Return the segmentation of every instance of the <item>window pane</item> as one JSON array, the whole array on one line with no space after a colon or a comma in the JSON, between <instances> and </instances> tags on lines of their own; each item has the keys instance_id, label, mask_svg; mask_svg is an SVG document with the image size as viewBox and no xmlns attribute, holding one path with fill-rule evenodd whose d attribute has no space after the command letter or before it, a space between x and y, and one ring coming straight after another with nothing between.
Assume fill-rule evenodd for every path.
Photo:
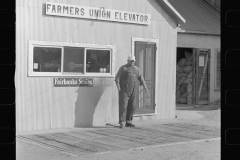
<instances>
[{"instance_id":1,"label":"window pane","mask_svg":"<svg viewBox=\"0 0 240 160\"><path fill-rule=\"evenodd\" d=\"M33 52L33 71L36 72L61 72L61 48L57 48L43 47L34 47Z\"/></svg>"},{"instance_id":2,"label":"window pane","mask_svg":"<svg viewBox=\"0 0 240 160\"><path fill-rule=\"evenodd\" d=\"M63 72L81 73L83 73L84 65L84 48L65 47L64 48L64 61Z\"/></svg>"},{"instance_id":3,"label":"window pane","mask_svg":"<svg viewBox=\"0 0 240 160\"><path fill-rule=\"evenodd\" d=\"M110 73L110 50L87 50L86 54L87 58L87 65L86 70L87 72L104 73Z\"/></svg>"}]
</instances>

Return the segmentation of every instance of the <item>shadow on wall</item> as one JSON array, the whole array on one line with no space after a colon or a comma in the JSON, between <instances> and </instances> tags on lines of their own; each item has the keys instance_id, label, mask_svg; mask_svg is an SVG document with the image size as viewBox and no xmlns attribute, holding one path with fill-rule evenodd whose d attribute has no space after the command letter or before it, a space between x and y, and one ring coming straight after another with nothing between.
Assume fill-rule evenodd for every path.
<instances>
[{"instance_id":1,"label":"shadow on wall","mask_svg":"<svg viewBox=\"0 0 240 160\"><path fill-rule=\"evenodd\" d=\"M104 88L106 88L102 85L96 85L98 86L90 87L79 87L77 91L76 91L78 94L77 100L75 103L75 122L74 127L92 127L93 125L93 116L96 108L100 99L104 92Z\"/></svg>"}]
</instances>

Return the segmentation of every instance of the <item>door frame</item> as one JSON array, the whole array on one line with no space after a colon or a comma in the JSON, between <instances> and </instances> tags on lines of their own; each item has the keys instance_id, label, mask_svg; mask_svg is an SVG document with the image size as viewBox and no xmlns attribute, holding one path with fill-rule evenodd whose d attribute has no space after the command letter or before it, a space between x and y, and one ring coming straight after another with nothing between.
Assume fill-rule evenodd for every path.
<instances>
[{"instance_id":1,"label":"door frame","mask_svg":"<svg viewBox=\"0 0 240 160\"><path fill-rule=\"evenodd\" d=\"M143 38L138 38L132 37L131 43L132 42L131 50L131 54L135 55L135 41L137 41L149 43L154 43L156 44L155 61L155 89L154 98L153 96L155 104L154 113L144 114L134 114L134 116L152 115L156 115L157 114L158 100L156 97L158 97L158 62L157 64L158 60L158 56L157 56L159 45L159 39L155 39Z\"/></svg>"},{"instance_id":2,"label":"door frame","mask_svg":"<svg viewBox=\"0 0 240 160\"><path fill-rule=\"evenodd\" d=\"M210 101L210 91L211 79L210 75L211 77L210 71L211 73L211 59L212 49L208 47L194 47L191 45L181 45L183 44L179 45L178 43L177 48L191 48L193 49L192 54L193 52L193 72L194 70L192 77L193 75L193 85L192 90L193 94L192 101L192 105L199 105L201 104L197 104L196 85L196 65L197 61L196 63L197 50L200 49L205 49L209 50L208 64L206 65L210 66L208 68L208 84L207 95L208 93L208 100L207 102L209 105ZM177 57L177 53L176 51L176 55Z\"/></svg>"}]
</instances>

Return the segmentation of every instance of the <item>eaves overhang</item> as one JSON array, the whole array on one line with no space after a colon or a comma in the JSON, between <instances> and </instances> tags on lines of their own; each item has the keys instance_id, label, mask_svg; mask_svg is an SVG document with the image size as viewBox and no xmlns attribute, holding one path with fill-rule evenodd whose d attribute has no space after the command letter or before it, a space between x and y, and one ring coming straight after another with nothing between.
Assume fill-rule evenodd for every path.
<instances>
[{"instance_id":1,"label":"eaves overhang","mask_svg":"<svg viewBox=\"0 0 240 160\"><path fill-rule=\"evenodd\" d=\"M186 23L186 21L182 15L167 1L169 0L157 0L157 2L159 2L161 7L165 7L164 8L170 16L174 19L177 24L182 24Z\"/></svg>"}]
</instances>

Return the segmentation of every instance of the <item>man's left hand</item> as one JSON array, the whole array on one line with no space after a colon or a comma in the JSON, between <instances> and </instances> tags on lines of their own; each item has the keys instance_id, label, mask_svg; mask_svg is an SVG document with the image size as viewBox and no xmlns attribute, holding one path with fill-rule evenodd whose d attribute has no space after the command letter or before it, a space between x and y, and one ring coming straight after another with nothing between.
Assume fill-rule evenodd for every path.
<instances>
[{"instance_id":1,"label":"man's left hand","mask_svg":"<svg viewBox=\"0 0 240 160\"><path fill-rule=\"evenodd\" d=\"M144 88L145 92L148 92L148 88Z\"/></svg>"}]
</instances>

